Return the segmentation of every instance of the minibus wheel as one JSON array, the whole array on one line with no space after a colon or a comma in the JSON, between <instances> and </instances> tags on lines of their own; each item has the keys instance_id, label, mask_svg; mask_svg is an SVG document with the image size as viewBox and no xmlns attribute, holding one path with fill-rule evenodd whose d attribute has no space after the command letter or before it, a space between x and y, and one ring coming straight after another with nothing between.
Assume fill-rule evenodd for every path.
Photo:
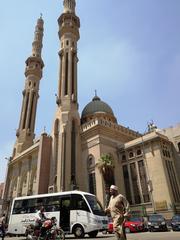
<instances>
[{"instance_id":1,"label":"minibus wheel","mask_svg":"<svg viewBox=\"0 0 180 240\"><path fill-rule=\"evenodd\" d=\"M95 231L89 232L88 234L90 238L95 238L97 236L98 232L97 230Z\"/></svg>"},{"instance_id":2,"label":"minibus wheel","mask_svg":"<svg viewBox=\"0 0 180 240\"><path fill-rule=\"evenodd\" d=\"M75 225L73 228L73 233L76 238L83 238L85 234L84 231L83 227L80 225Z\"/></svg>"}]
</instances>

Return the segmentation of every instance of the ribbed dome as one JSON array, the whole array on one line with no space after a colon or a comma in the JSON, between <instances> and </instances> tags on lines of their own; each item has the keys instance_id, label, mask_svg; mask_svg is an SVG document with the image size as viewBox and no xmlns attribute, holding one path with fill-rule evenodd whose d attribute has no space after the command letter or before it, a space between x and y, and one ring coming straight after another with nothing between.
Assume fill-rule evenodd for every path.
<instances>
[{"instance_id":1,"label":"ribbed dome","mask_svg":"<svg viewBox=\"0 0 180 240\"><path fill-rule=\"evenodd\" d=\"M85 107L82 112L82 118L88 115L91 115L97 113L104 113L109 114L114 116L114 114L110 106L106 103L102 101L101 100L98 96L95 96L90 103L88 103Z\"/></svg>"}]
</instances>

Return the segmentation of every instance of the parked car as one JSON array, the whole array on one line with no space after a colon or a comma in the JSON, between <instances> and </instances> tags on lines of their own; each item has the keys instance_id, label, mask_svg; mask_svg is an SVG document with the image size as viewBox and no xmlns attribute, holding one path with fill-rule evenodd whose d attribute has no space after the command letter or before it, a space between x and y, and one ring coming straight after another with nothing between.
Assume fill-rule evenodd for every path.
<instances>
[{"instance_id":1,"label":"parked car","mask_svg":"<svg viewBox=\"0 0 180 240\"><path fill-rule=\"evenodd\" d=\"M113 228L113 224L112 219L110 216L108 219L108 228L107 232L111 234L112 233L114 232Z\"/></svg>"},{"instance_id":2,"label":"parked car","mask_svg":"<svg viewBox=\"0 0 180 240\"><path fill-rule=\"evenodd\" d=\"M124 222L124 226L126 233L135 232L137 232L146 231L147 229L146 225L144 221L143 217L130 217L129 219ZM109 218L108 227L108 231L106 232L111 233L113 233L114 232L113 227L113 223L111 218Z\"/></svg>"},{"instance_id":3,"label":"parked car","mask_svg":"<svg viewBox=\"0 0 180 240\"><path fill-rule=\"evenodd\" d=\"M145 225L144 218L142 217L136 216L132 217L134 216L131 217L127 220L126 220L124 224L125 232L128 233L133 232L131 233L135 232L139 232L146 231L147 227L146 229L146 223Z\"/></svg>"},{"instance_id":4,"label":"parked car","mask_svg":"<svg viewBox=\"0 0 180 240\"><path fill-rule=\"evenodd\" d=\"M171 226L173 231L180 231L180 215L174 215L171 220Z\"/></svg>"},{"instance_id":5,"label":"parked car","mask_svg":"<svg viewBox=\"0 0 180 240\"><path fill-rule=\"evenodd\" d=\"M153 214L149 216L148 221L148 230L152 232L153 231L168 231L167 224L165 218L160 214Z\"/></svg>"}]
</instances>

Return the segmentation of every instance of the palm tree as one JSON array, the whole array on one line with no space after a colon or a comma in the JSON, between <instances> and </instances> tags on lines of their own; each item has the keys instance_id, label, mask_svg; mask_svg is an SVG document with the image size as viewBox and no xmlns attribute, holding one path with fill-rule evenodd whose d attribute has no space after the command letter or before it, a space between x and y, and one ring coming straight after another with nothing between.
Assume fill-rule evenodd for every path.
<instances>
[{"instance_id":1,"label":"palm tree","mask_svg":"<svg viewBox=\"0 0 180 240\"><path fill-rule=\"evenodd\" d=\"M109 154L102 154L99 160L98 159L98 163L96 164L102 175L105 183L105 186L108 187L112 184L114 184L114 168L112 156Z\"/></svg>"},{"instance_id":2,"label":"palm tree","mask_svg":"<svg viewBox=\"0 0 180 240\"><path fill-rule=\"evenodd\" d=\"M109 154L102 154L96 165L100 171L103 177L105 185L106 203L105 203L107 208L109 202L110 196L109 190L110 186L110 185L114 184L114 168L112 156Z\"/></svg>"}]
</instances>

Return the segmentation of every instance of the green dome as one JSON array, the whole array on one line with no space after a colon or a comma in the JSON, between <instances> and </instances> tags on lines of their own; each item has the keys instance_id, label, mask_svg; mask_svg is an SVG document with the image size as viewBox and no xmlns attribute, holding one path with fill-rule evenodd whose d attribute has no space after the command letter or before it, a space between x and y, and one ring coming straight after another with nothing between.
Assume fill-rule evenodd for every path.
<instances>
[{"instance_id":1,"label":"green dome","mask_svg":"<svg viewBox=\"0 0 180 240\"><path fill-rule=\"evenodd\" d=\"M101 100L98 96L95 96L90 103L88 103L85 107L82 112L82 118L88 115L91 115L97 113L104 113L109 114L114 116L114 114L110 106L106 103L102 101Z\"/></svg>"}]
</instances>

